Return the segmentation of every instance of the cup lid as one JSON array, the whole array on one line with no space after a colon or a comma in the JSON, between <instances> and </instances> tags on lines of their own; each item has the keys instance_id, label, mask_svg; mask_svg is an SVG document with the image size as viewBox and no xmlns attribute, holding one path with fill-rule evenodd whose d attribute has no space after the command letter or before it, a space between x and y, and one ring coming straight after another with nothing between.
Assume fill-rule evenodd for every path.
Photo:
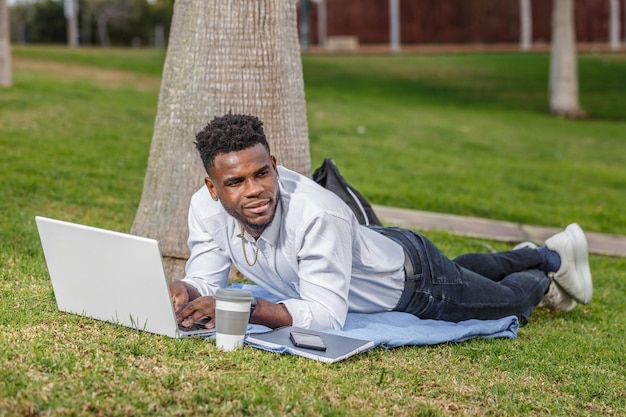
<instances>
[{"instance_id":1,"label":"cup lid","mask_svg":"<svg viewBox=\"0 0 626 417\"><path fill-rule=\"evenodd\" d=\"M253 298L251 292L243 290L219 288L214 296L216 300L224 301L243 302L251 302Z\"/></svg>"}]
</instances>

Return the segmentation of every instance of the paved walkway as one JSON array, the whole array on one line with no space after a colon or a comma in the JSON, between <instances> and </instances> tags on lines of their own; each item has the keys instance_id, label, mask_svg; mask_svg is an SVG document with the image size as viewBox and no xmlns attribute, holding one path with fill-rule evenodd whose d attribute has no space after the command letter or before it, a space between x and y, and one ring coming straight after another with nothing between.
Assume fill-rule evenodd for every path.
<instances>
[{"instance_id":1,"label":"paved walkway","mask_svg":"<svg viewBox=\"0 0 626 417\"><path fill-rule=\"evenodd\" d=\"M505 242L516 243L524 241L531 241L541 245L550 236L560 231L562 229L489 220L471 217L443 214L374 205L373 207L378 217L387 224L422 230L440 230L449 231L456 234ZM622 236L589 232L585 232L591 253L615 256L626 257L626 237Z\"/></svg>"}]
</instances>

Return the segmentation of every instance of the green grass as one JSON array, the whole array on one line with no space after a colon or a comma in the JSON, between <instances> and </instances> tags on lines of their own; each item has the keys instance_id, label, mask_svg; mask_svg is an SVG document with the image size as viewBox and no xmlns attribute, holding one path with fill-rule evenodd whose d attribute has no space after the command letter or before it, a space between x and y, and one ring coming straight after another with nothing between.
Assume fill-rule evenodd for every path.
<instances>
[{"instance_id":1,"label":"green grass","mask_svg":"<svg viewBox=\"0 0 626 417\"><path fill-rule=\"evenodd\" d=\"M480 340L421 348L378 349L330 366L298 357L280 356L249 348L228 354L217 351L213 342L168 339L57 312L33 219L39 214L125 231L130 229L141 191L157 103L162 51L105 49L71 51L61 48L14 48L15 86L0 93L0 416L119 415L257 415L404 416L491 415L618 416L626 409L626 318L626 259L591 256L595 287L594 302L564 315L538 309L516 340ZM584 121L559 120L548 115L546 94L548 55L539 53L400 56L303 57L313 167L332 156L346 177L374 203L554 226L577 220L587 231L626 234L624 207L626 200L626 54L582 55L580 59L581 101L591 118ZM427 235L449 255L509 247L505 244L435 232Z\"/></svg>"},{"instance_id":2,"label":"green grass","mask_svg":"<svg viewBox=\"0 0 626 417\"><path fill-rule=\"evenodd\" d=\"M70 49L65 47L49 46L44 47L30 46L26 48L13 48L13 56L17 59L40 59L46 62L54 62L95 66L102 68L129 71L133 73L161 76L166 51L161 49L124 49L90 48Z\"/></svg>"},{"instance_id":3,"label":"green grass","mask_svg":"<svg viewBox=\"0 0 626 417\"><path fill-rule=\"evenodd\" d=\"M557 227L576 220L588 229L608 233L626 234L626 211L622 208L626 197L626 135L624 131L626 120L626 85L621 79L626 72L626 57L613 55L583 56L580 64L581 100L591 119L583 121L560 120L549 115L547 93L548 54L500 54L495 55L463 55L336 58L308 57L304 67L313 165L319 165L324 156L331 156L350 181L376 204L420 209Z\"/></svg>"}]
</instances>

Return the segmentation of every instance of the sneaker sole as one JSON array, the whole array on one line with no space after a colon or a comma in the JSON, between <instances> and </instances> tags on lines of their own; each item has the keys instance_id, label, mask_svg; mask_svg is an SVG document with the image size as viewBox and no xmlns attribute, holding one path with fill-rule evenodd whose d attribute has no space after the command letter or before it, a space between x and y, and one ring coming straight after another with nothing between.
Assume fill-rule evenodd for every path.
<instances>
[{"instance_id":1,"label":"sneaker sole","mask_svg":"<svg viewBox=\"0 0 626 417\"><path fill-rule=\"evenodd\" d=\"M584 296L580 299L572 297L577 301L583 304L587 304L591 301L593 291L591 274L589 269L587 240L583 231L578 224L574 223L566 227L565 231L573 243L576 276L583 277L579 282Z\"/></svg>"}]
</instances>

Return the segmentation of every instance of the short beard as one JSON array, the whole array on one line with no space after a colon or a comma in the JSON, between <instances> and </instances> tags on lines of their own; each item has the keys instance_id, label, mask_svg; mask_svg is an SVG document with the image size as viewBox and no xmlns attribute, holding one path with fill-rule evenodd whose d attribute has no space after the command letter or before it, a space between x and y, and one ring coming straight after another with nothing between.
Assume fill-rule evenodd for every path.
<instances>
[{"instance_id":1,"label":"short beard","mask_svg":"<svg viewBox=\"0 0 626 417\"><path fill-rule=\"evenodd\" d=\"M267 222L260 224L250 223L245 219L238 216L233 216L243 225L248 229L253 231L260 236L265 229L271 224L274 219L279 204L281 204L280 197L280 192L278 192L276 196L274 210L271 215L271 216Z\"/></svg>"},{"instance_id":2,"label":"short beard","mask_svg":"<svg viewBox=\"0 0 626 417\"><path fill-rule=\"evenodd\" d=\"M258 235L259 237L266 228L272 222L274 217L275 212L270 219L269 222L261 224L255 224L246 222L242 222L247 229L254 231L253 235Z\"/></svg>"}]
</instances>

